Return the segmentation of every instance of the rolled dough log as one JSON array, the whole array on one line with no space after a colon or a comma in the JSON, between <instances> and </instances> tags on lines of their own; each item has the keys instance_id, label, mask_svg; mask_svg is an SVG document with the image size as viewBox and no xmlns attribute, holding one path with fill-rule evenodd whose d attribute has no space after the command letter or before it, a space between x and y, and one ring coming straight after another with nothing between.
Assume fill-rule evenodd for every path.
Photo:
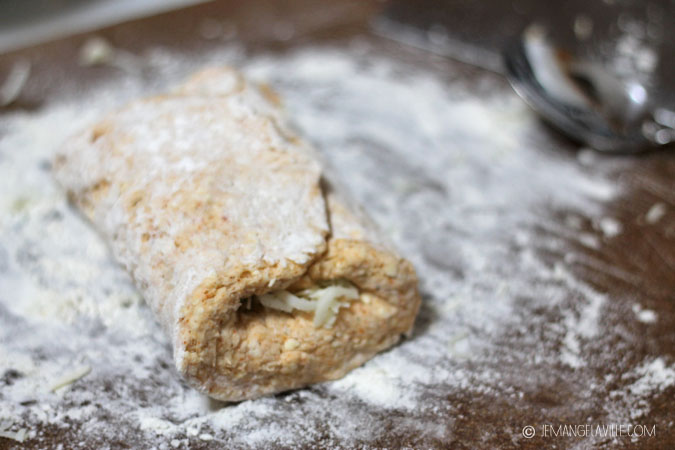
<instances>
[{"instance_id":1,"label":"rolled dough log","mask_svg":"<svg viewBox=\"0 0 675 450\"><path fill-rule=\"evenodd\" d=\"M125 266L172 341L176 367L189 384L212 397L223 400L248 399L340 377L399 340L400 336L410 331L420 303L415 272L410 263L396 254L359 210L347 204L323 175L317 152L291 132L276 96L269 89L247 82L240 73L227 67L202 71L168 94L135 101L68 140L54 159L54 174L72 200L106 238L116 259ZM333 326L314 326L311 311L282 311L264 306L254 300L265 293L316 288L334 282L348 283L358 288L359 298L338 309Z\"/></svg>"}]
</instances>

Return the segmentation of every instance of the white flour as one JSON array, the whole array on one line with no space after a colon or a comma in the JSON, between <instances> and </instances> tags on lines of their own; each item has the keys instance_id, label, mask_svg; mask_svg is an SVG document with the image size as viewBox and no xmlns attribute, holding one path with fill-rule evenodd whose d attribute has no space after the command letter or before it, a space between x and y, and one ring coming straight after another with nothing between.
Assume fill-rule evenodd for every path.
<instances>
[{"instance_id":1,"label":"white flour","mask_svg":"<svg viewBox=\"0 0 675 450\"><path fill-rule=\"evenodd\" d=\"M76 98L63 98L45 111L5 114L0 142L0 378L0 422L11 420L10 430L28 429L27 439L44 439L43 429L72 430L72 438L100 447L122 438L136 447L176 448L199 442L238 447L292 446L320 441L325 445L358 445L396 434L389 424L420 437L420 442L448 439L454 434L453 424L435 420L441 412L454 411L453 400L463 395L519 401L536 385L553 380L560 372L586 396L599 395L610 418L636 418L650 412L644 399L675 384L675 365L662 358L646 361L624 377L619 366L605 379L621 383L605 401L603 378L593 375L588 349L603 345L607 330L603 322L609 299L573 275L578 259L569 243L597 249L606 238L621 239L621 224L605 215L605 206L620 193L616 184L550 145L546 132L516 95L499 88L479 96L461 79L449 82L407 64L371 54L367 42L356 42L352 49L307 49L280 57L244 58L236 47L187 60L158 49L144 57L155 74L151 85L120 76ZM224 405L205 399L186 387L173 371L169 344L123 271L114 262L96 233L72 210L52 180L46 163L63 138L109 109L137 95L165 88L206 63L237 64L254 78L267 81L281 93L299 130L317 145L350 190L417 268L425 298L415 336L337 381L275 397ZM50 388L65 377L84 372L83 367L91 367L91 372L53 393ZM648 326L658 320L637 306L635 319ZM582 228L582 216L599 226ZM545 318L542 309L558 316L558 321ZM555 265L541 254L556 255ZM562 220L554 219L553 212L564 212ZM588 385L589 376L600 388Z\"/></svg>"}]
</instances>

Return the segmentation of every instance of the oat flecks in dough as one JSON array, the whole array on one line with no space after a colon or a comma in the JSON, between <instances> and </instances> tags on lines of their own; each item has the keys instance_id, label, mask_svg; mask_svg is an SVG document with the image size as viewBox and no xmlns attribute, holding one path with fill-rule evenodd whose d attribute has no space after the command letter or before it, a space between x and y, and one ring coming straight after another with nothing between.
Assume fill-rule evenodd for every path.
<instances>
[{"instance_id":1,"label":"oat flecks in dough","mask_svg":"<svg viewBox=\"0 0 675 450\"><path fill-rule=\"evenodd\" d=\"M142 293L173 340L176 366L192 385L216 398L231 400L250 398L340 376L398 340L401 333L409 332L419 304L414 269L380 242L372 225L350 210L328 182L319 183L322 175L315 151L291 132L275 99L257 89L232 69L212 69L200 73L170 94L134 102L69 140L55 161L55 174L72 198L109 241L116 258L130 271ZM320 282L345 278L371 300L342 308L333 329L316 329L308 313L239 308L242 299L295 286L299 289Z\"/></svg>"}]
</instances>

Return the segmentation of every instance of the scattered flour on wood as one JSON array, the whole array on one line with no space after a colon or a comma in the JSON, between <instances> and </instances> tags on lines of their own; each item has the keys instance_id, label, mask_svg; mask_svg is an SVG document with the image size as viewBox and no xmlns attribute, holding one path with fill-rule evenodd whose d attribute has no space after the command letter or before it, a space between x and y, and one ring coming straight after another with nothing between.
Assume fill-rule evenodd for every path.
<instances>
[{"instance_id":1,"label":"scattered flour on wood","mask_svg":"<svg viewBox=\"0 0 675 450\"><path fill-rule=\"evenodd\" d=\"M557 153L527 107L510 90L478 95L458 82L448 82L405 63L371 54L365 41L350 49L308 48L281 57L261 56L245 59L236 46L188 58L157 49L143 56L156 75L145 83L122 74L74 98L61 98L48 108L32 112L5 113L0 145L0 378L0 421L11 420L11 433L37 429L27 438L40 440L44 429L72 430L72 439L93 439L91 445L119 438L120 431L140 446L183 447L196 440L232 447L294 446L317 441L346 445L386 436L391 421L422 436L441 437L452 434L452 424L433 422L434 413L452 407L439 393L520 399L526 387L513 382L542 367L570 366L572 371L586 367L585 348L602 337L606 297L575 278L572 269L576 259L565 257L566 240L597 248L603 236L617 236L621 227L604 220L597 233L579 231L579 219L560 222L550 218L553 211L570 211L570 217L602 217L604 205L619 194L617 185L597 174L591 176L577 160ZM187 387L173 371L169 344L123 270L117 266L94 230L71 208L51 177L48 163L57 145L68 135L133 96L163 90L203 64L229 63L242 67L253 78L266 81L279 90L296 125L322 152L329 167L339 174L351 192L417 267L425 300L415 335L340 380L274 397L226 405L203 398ZM639 366L615 395L613 414L625 415L633 402L673 385L673 367L660 358ZM537 323L537 307L558 312L560 321ZM69 389L52 389L55 381L81 367L92 368L68 379ZM502 341L512 330L520 332L519 345L511 348ZM543 251L559 255L559 263L551 266L538 255ZM551 338L544 342L529 331L533 323ZM654 322L643 310L636 312L643 322Z\"/></svg>"}]
</instances>

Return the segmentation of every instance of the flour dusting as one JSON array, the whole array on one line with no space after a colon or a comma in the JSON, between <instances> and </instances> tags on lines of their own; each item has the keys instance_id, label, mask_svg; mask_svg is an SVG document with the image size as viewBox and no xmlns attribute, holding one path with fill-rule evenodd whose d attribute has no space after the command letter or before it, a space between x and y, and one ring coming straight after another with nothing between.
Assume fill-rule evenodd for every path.
<instances>
[{"instance_id":1,"label":"flour dusting","mask_svg":"<svg viewBox=\"0 0 675 450\"><path fill-rule=\"evenodd\" d=\"M613 178L588 170L589 162L557 152L536 118L512 92L498 88L477 94L457 73L430 73L413 65L371 52L367 40L344 48L305 48L280 56L259 55L247 58L234 46L189 58L158 49L141 56L155 75L148 83L120 74L75 98L63 98L40 111L4 113L0 152L0 423L8 424L2 431L38 444L54 429L90 446L113 445L123 437L132 447L183 448L200 444L244 448L309 445L371 446L380 439L411 429L422 447L449 440L458 431L453 422L439 419L441 411L460 420L463 413L455 409L465 396L484 403L508 401L516 409L562 375L584 409L595 395L603 401L607 420L642 417L649 412L646 397L664 392L675 384L675 364L666 358L646 360L631 369L589 358L590 349L611 345L607 326L614 300L577 277L578 259L573 247L598 249L606 239L622 239L621 223L605 214L607 205L622 193ZM173 370L169 343L125 272L115 263L97 233L71 208L51 177L49 163L57 145L70 134L130 98L164 89L204 64L235 64L255 79L270 83L281 95L297 129L320 149L327 164L417 269L424 302L413 336L337 381L258 400L226 405L204 398L186 386ZM659 321L644 308L634 313L636 324L648 328ZM651 211L647 221L656 223L664 214ZM516 441L521 430L511 430ZM585 219L598 226L583 226Z\"/></svg>"}]
</instances>

